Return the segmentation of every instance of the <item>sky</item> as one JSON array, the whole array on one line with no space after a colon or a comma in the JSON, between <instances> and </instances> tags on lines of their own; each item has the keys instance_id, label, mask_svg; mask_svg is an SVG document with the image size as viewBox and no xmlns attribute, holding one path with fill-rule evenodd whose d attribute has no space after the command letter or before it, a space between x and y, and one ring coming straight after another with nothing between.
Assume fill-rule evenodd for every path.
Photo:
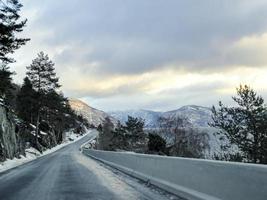
<instances>
[{"instance_id":1,"label":"sky","mask_svg":"<svg viewBox=\"0 0 267 200\"><path fill-rule=\"evenodd\" d=\"M14 56L17 62L11 66L17 73L14 79L16 83L21 83L26 72L26 68L40 51L44 51L55 63L56 72L60 78L61 88L66 96L81 99L93 107L107 111L135 109L149 109L157 111L165 111L179 108L184 105L193 105L209 106L216 105L220 99L226 104L232 105L231 96L235 95L235 89L240 84L248 84L267 100L267 0L205 0L201 1L193 0L61 0L36 1L32 0L22 0L23 7L21 12L22 18L28 18L27 26L19 36L30 37L31 41L17 51Z\"/></svg>"}]
</instances>

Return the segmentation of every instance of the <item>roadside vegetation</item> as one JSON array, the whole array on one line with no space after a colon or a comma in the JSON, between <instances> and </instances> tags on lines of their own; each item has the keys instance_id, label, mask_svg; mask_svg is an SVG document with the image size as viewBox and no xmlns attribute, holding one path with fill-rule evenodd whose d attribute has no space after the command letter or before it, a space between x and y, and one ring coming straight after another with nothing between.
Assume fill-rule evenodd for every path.
<instances>
[{"instance_id":1,"label":"roadside vegetation","mask_svg":"<svg viewBox=\"0 0 267 200\"><path fill-rule=\"evenodd\" d=\"M256 93L253 89L246 85L240 85L237 89L237 95L232 98L236 105L237 106L226 106L220 101L217 108L213 106L212 110L213 114L213 122L211 126L218 128L217 134L225 136L221 139L227 138L230 142L230 145L236 145L240 151L236 154L224 155L222 156L231 160L235 160L239 161L256 163L267 164L267 107L262 97ZM224 148L229 148L229 145L225 145Z\"/></svg>"},{"instance_id":2,"label":"roadside vegetation","mask_svg":"<svg viewBox=\"0 0 267 200\"><path fill-rule=\"evenodd\" d=\"M113 125L107 117L104 124L97 127L100 133L97 144L98 149L117 151L130 151L142 153L195 158L205 158L205 152L209 150L209 135L205 132L199 130L192 127L188 119L179 117L173 118L159 118L159 128L151 130L144 129L144 120L128 116L128 120L124 125L120 123ZM218 106L212 106L212 122L210 126L216 128L216 134L220 142L222 151L214 154L212 159L219 160L267 164L267 108L262 97L257 94L253 89L246 85L237 87L237 95L233 97L233 101L237 104L234 106L226 106L220 101Z\"/></svg>"},{"instance_id":3,"label":"roadside vegetation","mask_svg":"<svg viewBox=\"0 0 267 200\"><path fill-rule=\"evenodd\" d=\"M203 153L206 148L208 148L208 139L207 135L196 130L192 128L189 128L184 124L189 122L185 119L180 118L174 119L161 118L160 123L161 125L159 129L151 130L144 130L144 120L139 118L128 116L127 122L123 125L119 123L115 126L111 123L108 117L103 124L98 127L99 135L97 143L97 149L116 151L130 151L139 153L156 154L170 156L174 156L198 158L205 158ZM172 141L167 142L167 138ZM168 137L166 137L166 133L168 133Z\"/></svg>"},{"instance_id":4,"label":"roadside vegetation","mask_svg":"<svg viewBox=\"0 0 267 200\"><path fill-rule=\"evenodd\" d=\"M10 157L10 159L25 154L25 147L33 147L37 149L41 152L46 149L53 147L62 142L65 132L71 130L74 132L81 133L85 131L85 127L89 124L81 116L77 116L70 108L68 100L60 90L59 78L55 71L55 65L48 55L41 51L29 66L25 66L27 70L22 86L15 84L12 79L15 72L10 70L9 65L16 61L12 57L13 53L22 46L27 44L30 38L18 38L18 33L22 32L27 23L27 19L20 19L20 11L23 5L17 0L8 0L6 1L0 1L0 93L0 97L1 119L2 127L0 131L0 162Z\"/></svg>"}]
</instances>

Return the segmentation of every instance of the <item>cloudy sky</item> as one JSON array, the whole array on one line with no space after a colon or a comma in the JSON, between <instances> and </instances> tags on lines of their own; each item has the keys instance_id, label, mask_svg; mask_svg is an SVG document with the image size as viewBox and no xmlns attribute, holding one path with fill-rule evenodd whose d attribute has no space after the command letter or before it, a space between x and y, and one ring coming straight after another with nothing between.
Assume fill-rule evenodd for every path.
<instances>
[{"instance_id":1,"label":"cloudy sky","mask_svg":"<svg viewBox=\"0 0 267 200\"><path fill-rule=\"evenodd\" d=\"M241 83L250 85L256 90L267 100L267 4L266 0L206 0L202 1L190 0L65 0L47 0L43 1L23 0L22 16L28 18L28 26L22 34L32 39L29 43L16 52L15 57L17 61L12 68L18 73L14 78L17 83L21 83L25 73L25 68L37 54L41 50L48 54L56 64L56 70L59 76L63 91L66 95L84 100L92 106L105 110L143 109L164 110L175 109L183 105L193 104L207 106L211 106L221 100L227 104L232 103L230 98L235 92L235 88Z\"/></svg>"}]
</instances>

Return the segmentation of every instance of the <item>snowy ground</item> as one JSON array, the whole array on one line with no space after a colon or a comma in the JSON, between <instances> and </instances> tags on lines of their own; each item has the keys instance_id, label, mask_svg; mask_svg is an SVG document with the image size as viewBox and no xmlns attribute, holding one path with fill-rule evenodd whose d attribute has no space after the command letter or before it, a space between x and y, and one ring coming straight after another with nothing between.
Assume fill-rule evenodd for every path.
<instances>
[{"instance_id":1,"label":"snowy ground","mask_svg":"<svg viewBox=\"0 0 267 200\"><path fill-rule=\"evenodd\" d=\"M78 135L72 132L67 132L66 135L65 139L63 143L56 146L50 149L48 149L41 154L39 151L33 148L32 147L25 150L26 154L26 156L21 155L21 158L7 159L6 161L2 162L0 162L0 172L6 171L7 170L18 166L31 161L38 158L39 157L49 154L58 150L67 145L77 141L78 140L82 138L91 132L89 129L86 134L82 135Z\"/></svg>"}]
</instances>

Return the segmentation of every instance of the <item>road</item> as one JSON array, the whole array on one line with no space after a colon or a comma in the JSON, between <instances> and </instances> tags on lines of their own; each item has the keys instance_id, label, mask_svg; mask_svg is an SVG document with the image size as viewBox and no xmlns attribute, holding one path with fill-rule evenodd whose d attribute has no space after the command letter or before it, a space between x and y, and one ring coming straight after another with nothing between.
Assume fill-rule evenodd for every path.
<instances>
[{"instance_id":1,"label":"road","mask_svg":"<svg viewBox=\"0 0 267 200\"><path fill-rule=\"evenodd\" d=\"M85 156L79 151L79 147L91 138L96 133L92 132L80 140L65 147L55 152L39 158L35 160L0 174L0 199L3 200L85 200L89 199L98 200L114 200L118 199L125 200L133 200L138 199L142 200L149 199L163 200L168 199L175 199L177 198L156 189L149 187L144 184L113 170L94 160Z\"/></svg>"}]
</instances>

